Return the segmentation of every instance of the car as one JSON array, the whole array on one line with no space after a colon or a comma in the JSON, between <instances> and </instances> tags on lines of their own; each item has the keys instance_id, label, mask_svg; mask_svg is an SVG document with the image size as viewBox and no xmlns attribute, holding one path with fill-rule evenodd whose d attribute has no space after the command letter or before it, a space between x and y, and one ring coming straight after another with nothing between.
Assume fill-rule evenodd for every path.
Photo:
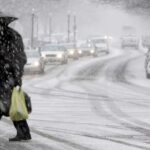
<instances>
[{"instance_id":1,"label":"car","mask_svg":"<svg viewBox=\"0 0 150 150\"><path fill-rule=\"evenodd\" d=\"M146 35L148 36L142 36L142 46L148 48L150 47L150 35Z\"/></svg>"},{"instance_id":2,"label":"car","mask_svg":"<svg viewBox=\"0 0 150 150\"><path fill-rule=\"evenodd\" d=\"M60 44L66 48L68 53L68 57L73 59L76 60L79 58L78 51L78 49L77 49L75 44L73 43L62 43Z\"/></svg>"},{"instance_id":3,"label":"car","mask_svg":"<svg viewBox=\"0 0 150 150\"><path fill-rule=\"evenodd\" d=\"M94 44L95 48L96 51L97 49L97 52L104 52L108 54L109 52L109 42L106 36L102 37L95 37L90 39L90 41Z\"/></svg>"},{"instance_id":4,"label":"car","mask_svg":"<svg viewBox=\"0 0 150 150\"><path fill-rule=\"evenodd\" d=\"M68 61L68 54L66 48L62 46L57 44L55 45L49 44L47 44L43 46L40 51L41 51L41 54L43 58L45 63L48 64L46 63L59 62L62 64L66 64Z\"/></svg>"},{"instance_id":5,"label":"car","mask_svg":"<svg viewBox=\"0 0 150 150\"><path fill-rule=\"evenodd\" d=\"M149 80L150 78L150 50L148 50L148 52L146 53L145 64L145 68L146 76Z\"/></svg>"},{"instance_id":6,"label":"car","mask_svg":"<svg viewBox=\"0 0 150 150\"><path fill-rule=\"evenodd\" d=\"M145 64L146 76L149 80L150 78L150 57L146 59Z\"/></svg>"},{"instance_id":7,"label":"car","mask_svg":"<svg viewBox=\"0 0 150 150\"><path fill-rule=\"evenodd\" d=\"M134 47L136 49L140 48L139 47L139 41L138 37L137 37L133 35L128 35L121 38L121 45L122 49L123 49L127 47Z\"/></svg>"},{"instance_id":8,"label":"car","mask_svg":"<svg viewBox=\"0 0 150 150\"><path fill-rule=\"evenodd\" d=\"M26 51L27 59L27 63L25 65L24 70L25 74L30 73L44 73L44 70L45 66L43 58L42 58L39 50L26 50L25 53Z\"/></svg>"},{"instance_id":9,"label":"car","mask_svg":"<svg viewBox=\"0 0 150 150\"><path fill-rule=\"evenodd\" d=\"M97 57L98 56L97 51L92 43L87 43L80 45L78 51L80 57L85 56L90 56Z\"/></svg>"},{"instance_id":10,"label":"car","mask_svg":"<svg viewBox=\"0 0 150 150\"><path fill-rule=\"evenodd\" d=\"M134 47L136 49L140 48L139 47L140 40L139 40L137 32L135 27L134 26L126 25L122 27L122 31L120 32L122 32L121 37L121 45L122 49L126 48L127 47Z\"/></svg>"}]
</instances>

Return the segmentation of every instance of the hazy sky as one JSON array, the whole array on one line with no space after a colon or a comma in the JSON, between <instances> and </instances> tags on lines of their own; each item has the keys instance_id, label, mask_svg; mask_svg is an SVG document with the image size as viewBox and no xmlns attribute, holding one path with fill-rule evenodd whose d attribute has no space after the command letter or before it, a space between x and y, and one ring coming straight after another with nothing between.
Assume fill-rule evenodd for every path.
<instances>
[{"instance_id":1,"label":"hazy sky","mask_svg":"<svg viewBox=\"0 0 150 150\"><path fill-rule=\"evenodd\" d=\"M48 35L49 24L48 26L48 13L51 12L52 14L52 29L53 33L63 33L67 35L67 16L68 12L70 12L72 17L75 13L77 17L77 32L78 38L82 39L83 38L87 38L88 36L101 35L106 35L119 36L121 32L121 29L123 25L131 25L136 27L139 34L149 34L150 19L141 16L129 14L124 10L120 8L116 8L113 6L104 5L100 4L99 5L92 3L86 1L88 0L65 0L59 1L56 3L52 3L48 5L44 1L34 0L33 7L35 2L36 2L37 9L35 6L35 10L38 11L39 27L39 34L43 34L47 32ZM17 24L17 29L21 32L25 32L30 31L31 22L29 12L24 12L28 9L23 9L24 5L20 5L20 12L23 11L23 16L19 19L22 21L28 18L28 20L24 21L22 26L21 28L21 24ZM71 29L72 31L73 21L73 16L71 19ZM28 6L26 1L24 1L26 7ZM27 17L25 18L25 14L27 14Z\"/></svg>"},{"instance_id":2,"label":"hazy sky","mask_svg":"<svg viewBox=\"0 0 150 150\"><path fill-rule=\"evenodd\" d=\"M107 34L116 35L116 36L120 34L122 26L125 25L131 25L138 29L137 30L139 34L147 33L149 29L149 24L150 23L146 22L146 19L140 16L133 15L129 14L123 10L115 8L116 7L101 5L92 5L89 3L82 2L78 3L78 4L72 1L70 4L69 9L70 9L77 14L78 18L78 32L82 34L82 35L91 34Z\"/></svg>"}]
</instances>

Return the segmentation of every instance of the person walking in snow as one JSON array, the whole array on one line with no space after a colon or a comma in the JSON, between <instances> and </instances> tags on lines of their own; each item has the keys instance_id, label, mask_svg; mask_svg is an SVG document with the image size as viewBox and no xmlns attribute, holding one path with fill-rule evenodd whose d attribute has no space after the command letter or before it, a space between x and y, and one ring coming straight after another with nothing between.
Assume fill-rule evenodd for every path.
<instances>
[{"instance_id":1,"label":"person walking in snow","mask_svg":"<svg viewBox=\"0 0 150 150\"><path fill-rule=\"evenodd\" d=\"M9 111L11 100L12 91L14 87L18 87L18 88L22 86L22 82L23 70L24 66L26 63L26 55L24 51L24 47L21 35L17 32L8 26L11 22L17 19L17 18L6 15L0 12L0 118L3 116L9 116ZM9 141L13 141L30 140L31 138L30 130L26 120L23 120L19 121L13 121L14 127L15 127L17 131L17 135L14 137L9 139Z\"/></svg>"}]
</instances>

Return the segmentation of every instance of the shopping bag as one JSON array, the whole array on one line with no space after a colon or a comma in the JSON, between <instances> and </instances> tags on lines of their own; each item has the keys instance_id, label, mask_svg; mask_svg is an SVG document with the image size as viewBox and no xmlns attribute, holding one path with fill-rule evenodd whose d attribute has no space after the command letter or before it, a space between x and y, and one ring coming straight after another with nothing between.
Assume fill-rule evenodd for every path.
<instances>
[{"instance_id":1,"label":"shopping bag","mask_svg":"<svg viewBox=\"0 0 150 150\"><path fill-rule=\"evenodd\" d=\"M18 90L15 88L13 88L13 90L11 98L11 103L9 113L9 117L10 115L11 120L16 121L24 120L28 118L28 113L27 108L25 102L25 97L22 89Z\"/></svg>"},{"instance_id":2,"label":"shopping bag","mask_svg":"<svg viewBox=\"0 0 150 150\"><path fill-rule=\"evenodd\" d=\"M32 111L32 105L30 96L25 92L24 91L25 101L28 113L29 115Z\"/></svg>"}]
</instances>

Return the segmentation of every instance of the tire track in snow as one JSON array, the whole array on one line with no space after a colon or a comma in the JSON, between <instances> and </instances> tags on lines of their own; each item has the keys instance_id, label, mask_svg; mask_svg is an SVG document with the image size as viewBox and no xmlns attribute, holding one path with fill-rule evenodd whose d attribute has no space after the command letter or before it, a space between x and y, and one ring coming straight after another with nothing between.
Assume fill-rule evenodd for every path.
<instances>
[{"instance_id":1,"label":"tire track in snow","mask_svg":"<svg viewBox=\"0 0 150 150\"><path fill-rule=\"evenodd\" d=\"M125 143L122 141L118 141L118 142L130 145L130 143L126 143L125 141ZM136 147L143 149L145 148L146 150L146 147L141 147L143 146L139 147L141 146L137 147L139 146ZM133 146L132 143L131 145ZM93 72L95 72L94 70ZM134 146L136 146L135 144ZM89 134L89 136L90 136L90 135ZM91 135L91 137L92 137L92 136ZM106 139L105 138L105 140L106 140ZM117 140L116 141L117 143Z\"/></svg>"},{"instance_id":2,"label":"tire track in snow","mask_svg":"<svg viewBox=\"0 0 150 150\"><path fill-rule=\"evenodd\" d=\"M106 112L104 113L109 115L109 117L107 116L110 120L110 117L113 122L115 122L113 121L117 122L122 125L130 129L141 133L144 134L149 137L148 132L149 134L149 130L146 130L146 129L134 126L133 125L129 123L125 123L125 124L121 121L115 118L110 114L107 114L109 113L105 111ZM97 102L96 105L94 101L94 106L96 107L97 105L97 109L96 112L97 110L101 116L101 112L103 110L104 111L102 107L99 107L101 106L97 104L99 104L97 100ZM119 77L119 81L125 81L123 79ZM134 122L136 121L134 120L129 120L130 122ZM109 104L111 104L105 101L104 102L108 103L105 105ZM87 90L91 92L91 89L89 89ZM135 122L137 123L139 123L139 119L138 121ZM121 116L119 117L123 117L125 116ZM109 76L111 77L110 73ZM119 114L118 112L116 115ZM112 105L111 108L113 108ZM100 109L101 111L99 112ZM143 121L142 124L143 126Z\"/></svg>"},{"instance_id":3,"label":"tire track in snow","mask_svg":"<svg viewBox=\"0 0 150 150\"><path fill-rule=\"evenodd\" d=\"M46 138L53 141L57 142L61 144L64 144L69 147L74 149L81 150L93 150L89 148L76 143L69 140L54 136L50 134L42 132L38 130L33 127L31 127L31 134L33 133L38 135L44 138ZM30 146L28 147L23 145L21 144L24 142L16 142L14 143L18 145L15 146L20 146L20 149L30 150L34 148L36 148L36 143L34 146L31 139L31 141L26 143ZM41 148L45 147L45 150L49 150L50 147L49 147L44 144L39 144L37 145L41 146ZM10 125L10 122L6 119L4 117L3 121L8 124ZM7 149L6 148L4 149L4 147L2 147L4 150L12 150L14 149L9 149L10 147ZM50 148L53 150L55 149ZM31 148L28 148L30 147L31 145ZM0 147L1 148L1 144Z\"/></svg>"}]
</instances>

